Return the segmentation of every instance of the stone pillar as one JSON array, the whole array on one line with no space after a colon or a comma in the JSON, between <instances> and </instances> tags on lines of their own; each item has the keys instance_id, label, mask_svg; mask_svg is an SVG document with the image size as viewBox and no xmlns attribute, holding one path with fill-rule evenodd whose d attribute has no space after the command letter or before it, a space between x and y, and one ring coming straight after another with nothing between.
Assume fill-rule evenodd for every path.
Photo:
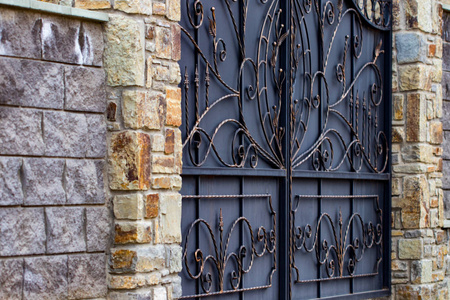
<instances>
[{"instance_id":1,"label":"stone pillar","mask_svg":"<svg viewBox=\"0 0 450 300\"><path fill-rule=\"evenodd\" d=\"M448 251L447 233L442 229L444 218L442 180L442 145L443 140L442 111L442 40L441 36L442 24L442 5L436 0L393 0L393 15L393 94L392 165L393 163L392 194L392 289L394 299L448 299L449 292L445 276L445 257Z\"/></svg>"},{"instance_id":2,"label":"stone pillar","mask_svg":"<svg viewBox=\"0 0 450 300\"><path fill-rule=\"evenodd\" d=\"M114 236L108 264L109 299L171 299L181 296L181 280L177 273L181 271L181 197L178 191L181 187L181 134L178 128L181 123L181 94L178 84L181 79L179 67L177 62L180 58L180 30L177 24L180 17L179 1L115 0L112 6L106 1L75 0L75 6L86 8L108 8L110 20L105 27L105 43L104 62L107 78L108 173L110 193L114 215Z\"/></svg>"}]
</instances>

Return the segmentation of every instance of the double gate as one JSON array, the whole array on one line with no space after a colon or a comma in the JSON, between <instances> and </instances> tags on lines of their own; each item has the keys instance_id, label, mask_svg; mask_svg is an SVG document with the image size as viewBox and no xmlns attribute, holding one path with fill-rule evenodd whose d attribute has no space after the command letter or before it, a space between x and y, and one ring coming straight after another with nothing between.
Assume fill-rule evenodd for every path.
<instances>
[{"instance_id":1,"label":"double gate","mask_svg":"<svg viewBox=\"0 0 450 300\"><path fill-rule=\"evenodd\" d=\"M298 299L350 297L365 298L388 295L390 290L390 122L391 2L379 0L208 0L182 0L182 58L180 64L182 73L183 147L182 229L183 235L183 269L181 273L184 298L216 297L222 299Z\"/></svg>"}]
</instances>

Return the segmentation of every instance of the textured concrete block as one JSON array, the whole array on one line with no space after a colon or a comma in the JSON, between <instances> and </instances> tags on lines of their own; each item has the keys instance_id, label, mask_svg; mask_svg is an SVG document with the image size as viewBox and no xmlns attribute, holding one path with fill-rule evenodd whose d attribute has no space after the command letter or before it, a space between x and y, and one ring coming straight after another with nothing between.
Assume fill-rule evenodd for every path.
<instances>
[{"instance_id":1,"label":"textured concrete block","mask_svg":"<svg viewBox=\"0 0 450 300\"><path fill-rule=\"evenodd\" d=\"M145 190L149 188L150 182L150 139L148 135L143 133L137 132L127 131L113 134L111 140L110 152L109 175L110 188L114 190Z\"/></svg>"},{"instance_id":2,"label":"textured concrete block","mask_svg":"<svg viewBox=\"0 0 450 300\"><path fill-rule=\"evenodd\" d=\"M60 300L67 299L68 294L67 275L68 268L67 267L67 256L52 256L28 258L25 259L24 278L24 294L23 292L24 299L51 299Z\"/></svg>"},{"instance_id":3,"label":"textured concrete block","mask_svg":"<svg viewBox=\"0 0 450 300\"><path fill-rule=\"evenodd\" d=\"M45 147L42 135L42 112L34 110L12 108L8 107L0 107L0 154L39 155L43 155Z\"/></svg>"},{"instance_id":4,"label":"textured concrete block","mask_svg":"<svg viewBox=\"0 0 450 300\"><path fill-rule=\"evenodd\" d=\"M112 16L111 14L110 19L106 26L106 41L104 57L105 67L108 79L108 84L112 86L130 86L135 85L140 86L144 86L144 75L145 63L144 53L145 49L144 44L144 26L133 19L120 16Z\"/></svg>"},{"instance_id":5,"label":"textured concrete block","mask_svg":"<svg viewBox=\"0 0 450 300\"><path fill-rule=\"evenodd\" d=\"M59 159L37 158L26 158L24 161L24 176L25 180L24 185L25 197L24 201L25 205L45 205L64 204L66 201L65 192L63 186L64 160Z\"/></svg>"},{"instance_id":6,"label":"textured concrete block","mask_svg":"<svg viewBox=\"0 0 450 300\"><path fill-rule=\"evenodd\" d=\"M40 254L45 253L45 241L46 237L45 233L44 214L44 208L2 208L0 211L0 236L2 237L0 240L0 256L26 255L35 254Z\"/></svg>"},{"instance_id":7,"label":"textured concrete block","mask_svg":"<svg viewBox=\"0 0 450 300\"><path fill-rule=\"evenodd\" d=\"M38 59L41 58L41 34L42 22L38 14L31 12L23 13L23 11L10 9L2 7L0 11L0 55L15 56L19 57L34 58Z\"/></svg>"},{"instance_id":8,"label":"textured concrete block","mask_svg":"<svg viewBox=\"0 0 450 300\"><path fill-rule=\"evenodd\" d=\"M86 118L88 129L88 142L86 154L86 157L90 157L97 158L105 157L107 152L106 147L107 143L106 142L106 134L107 130L106 126L105 117L102 115L97 115L87 114Z\"/></svg>"},{"instance_id":9,"label":"textured concrete block","mask_svg":"<svg viewBox=\"0 0 450 300\"><path fill-rule=\"evenodd\" d=\"M46 208L47 240L47 253L54 253L75 252L86 251L86 245L84 235L84 208L78 207L54 207L50 208Z\"/></svg>"},{"instance_id":10,"label":"textured concrete block","mask_svg":"<svg viewBox=\"0 0 450 300\"><path fill-rule=\"evenodd\" d=\"M81 22L79 20L66 18L57 16L47 16L42 19L42 31L41 35L43 52L42 53L43 59L45 60L75 64L93 65L100 66L103 49L103 44L102 29L100 24Z\"/></svg>"},{"instance_id":11,"label":"textured concrete block","mask_svg":"<svg viewBox=\"0 0 450 300\"><path fill-rule=\"evenodd\" d=\"M86 230L87 250L88 252L99 251L105 251L108 247L110 240L110 234L112 230L111 219L112 219L109 210L105 207L86 207Z\"/></svg>"},{"instance_id":12,"label":"textured concrete block","mask_svg":"<svg viewBox=\"0 0 450 300\"><path fill-rule=\"evenodd\" d=\"M23 259L9 259L7 260L0 260L0 299L17 300L22 300L23 278Z\"/></svg>"},{"instance_id":13,"label":"textured concrete block","mask_svg":"<svg viewBox=\"0 0 450 300\"><path fill-rule=\"evenodd\" d=\"M50 156L86 157L88 129L87 126L86 118L84 114L64 112L54 112L46 111L44 114L44 138L46 142L46 146L45 155Z\"/></svg>"},{"instance_id":14,"label":"textured concrete block","mask_svg":"<svg viewBox=\"0 0 450 300\"><path fill-rule=\"evenodd\" d=\"M443 67L442 65L443 71L450 71L450 43L443 43L443 60L442 58Z\"/></svg>"},{"instance_id":15,"label":"textured concrete block","mask_svg":"<svg viewBox=\"0 0 450 300\"><path fill-rule=\"evenodd\" d=\"M2 157L0 159L0 205L4 206L9 205L19 205L23 204L24 194L23 196L22 185L19 172L21 172L22 166L22 158Z\"/></svg>"},{"instance_id":16,"label":"textured concrete block","mask_svg":"<svg viewBox=\"0 0 450 300\"><path fill-rule=\"evenodd\" d=\"M68 257L68 293L69 299L80 299L102 297L106 297L107 291L105 261L105 254L88 254L86 255L72 255Z\"/></svg>"},{"instance_id":17,"label":"textured concrete block","mask_svg":"<svg viewBox=\"0 0 450 300\"><path fill-rule=\"evenodd\" d=\"M105 74L104 69L68 66L65 69L65 109L71 110L97 112L104 112L106 108Z\"/></svg>"},{"instance_id":18,"label":"textured concrete block","mask_svg":"<svg viewBox=\"0 0 450 300\"><path fill-rule=\"evenodd\" d=\"M100 161L84 160L66 160L65 181L65 187L67 198L67 204L103 203L105 202L103 175L104 162Z\"/></svg>"},{"instance_id":19,"label":"textured concrete block","mask_svg":"<svg viewBox=\"0 0 450 300\"><path fill-rule=\"evenodd\" d=\"M442 96L444 100L450 100L450 72L443 72L442 79Z\"/></svg>"},{"instance_id":20,"label":"textured concrete block","mask_svg":"<svg viewBox=\"0 0 450 300\"><path fill-rule=\"evenodd\" d=\"M2 76L0 76L0 103L20 106L62 109L64 104L64 86L63 67L53 63L4 58L0 58L0 68L2 71Z\"/></svg>"}]
</instances>

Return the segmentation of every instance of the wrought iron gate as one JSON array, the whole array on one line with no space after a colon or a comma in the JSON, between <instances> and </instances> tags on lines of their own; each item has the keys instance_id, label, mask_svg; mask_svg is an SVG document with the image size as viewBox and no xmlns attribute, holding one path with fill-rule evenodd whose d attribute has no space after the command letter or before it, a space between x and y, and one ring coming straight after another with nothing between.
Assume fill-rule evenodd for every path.
<instances>
[{"instance_id":1,"label":"wrought iron gate","mask_svg":"<svg viewBox=\"0 0 450 300\"><path fill-rule=\"evenodd\" d=\"M353 297L364 298L388 295L390 290L390 118L391 0L209 0L183 0L182 5L182 54L183 160L183 214L182 218L183 246L183 269L181 273L184 298L196 298L220 295L220 299L296 299Z\"/></svg>"}]
</instances>

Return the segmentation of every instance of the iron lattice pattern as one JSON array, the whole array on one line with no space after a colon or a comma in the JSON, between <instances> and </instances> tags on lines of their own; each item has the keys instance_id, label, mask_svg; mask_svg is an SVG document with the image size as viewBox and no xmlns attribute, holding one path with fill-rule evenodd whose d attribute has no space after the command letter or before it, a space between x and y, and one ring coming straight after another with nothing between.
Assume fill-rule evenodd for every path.
<instances>
[{"instance_id":1,"label":"iron lattice pattern","mask_svg":"<svg viewBox=\"0 0 450 300\"><path fill-rule=\"evenodd\" d=\"M287 175L287 186L289 246L289 282L300 284L378 275L383 255L383 215L378 195L362 195L348 195L344 192L336 196L294 195L295 172L383 174L389 171L389 146L386 108L390 99L383 84L386 61L390 59L389 45L384 42L391 26L391 0L292 0L287 4L277 0L221 0L217 1L185 0L182 19L182 57L183 125L183 166L200 169L285 170ZM273 228L257 227L243 216L224 226L222 208L215 209L217 225L198 217L185 231L183 258L186 278L196 282L196 294L185 298L262 289L272 286L272 275L278 271L277 256L276 214L269 195L255 195L269 200L269 217L273 222ZM351 208L344 212L333 208L328 212L319 205L314 220L308 222L301 205L305 201L327 201L334 198L351 201ZM244 288L243 281L261 256L271 257L271 264L259 285ZM296 260L306 256L318 266L319 273L304 277ZM184 200L215 198L249 198L256 196L242 194L223 196L185 196ZM229 247L230 237L237 226L248 244L241 242ZM370 261L370 270L360 267L362 261ZM358 212L358 202L365 203L364 212ZM195 243L189 241L194 233L197 237Z\"/></svg>"}]
</instances>

